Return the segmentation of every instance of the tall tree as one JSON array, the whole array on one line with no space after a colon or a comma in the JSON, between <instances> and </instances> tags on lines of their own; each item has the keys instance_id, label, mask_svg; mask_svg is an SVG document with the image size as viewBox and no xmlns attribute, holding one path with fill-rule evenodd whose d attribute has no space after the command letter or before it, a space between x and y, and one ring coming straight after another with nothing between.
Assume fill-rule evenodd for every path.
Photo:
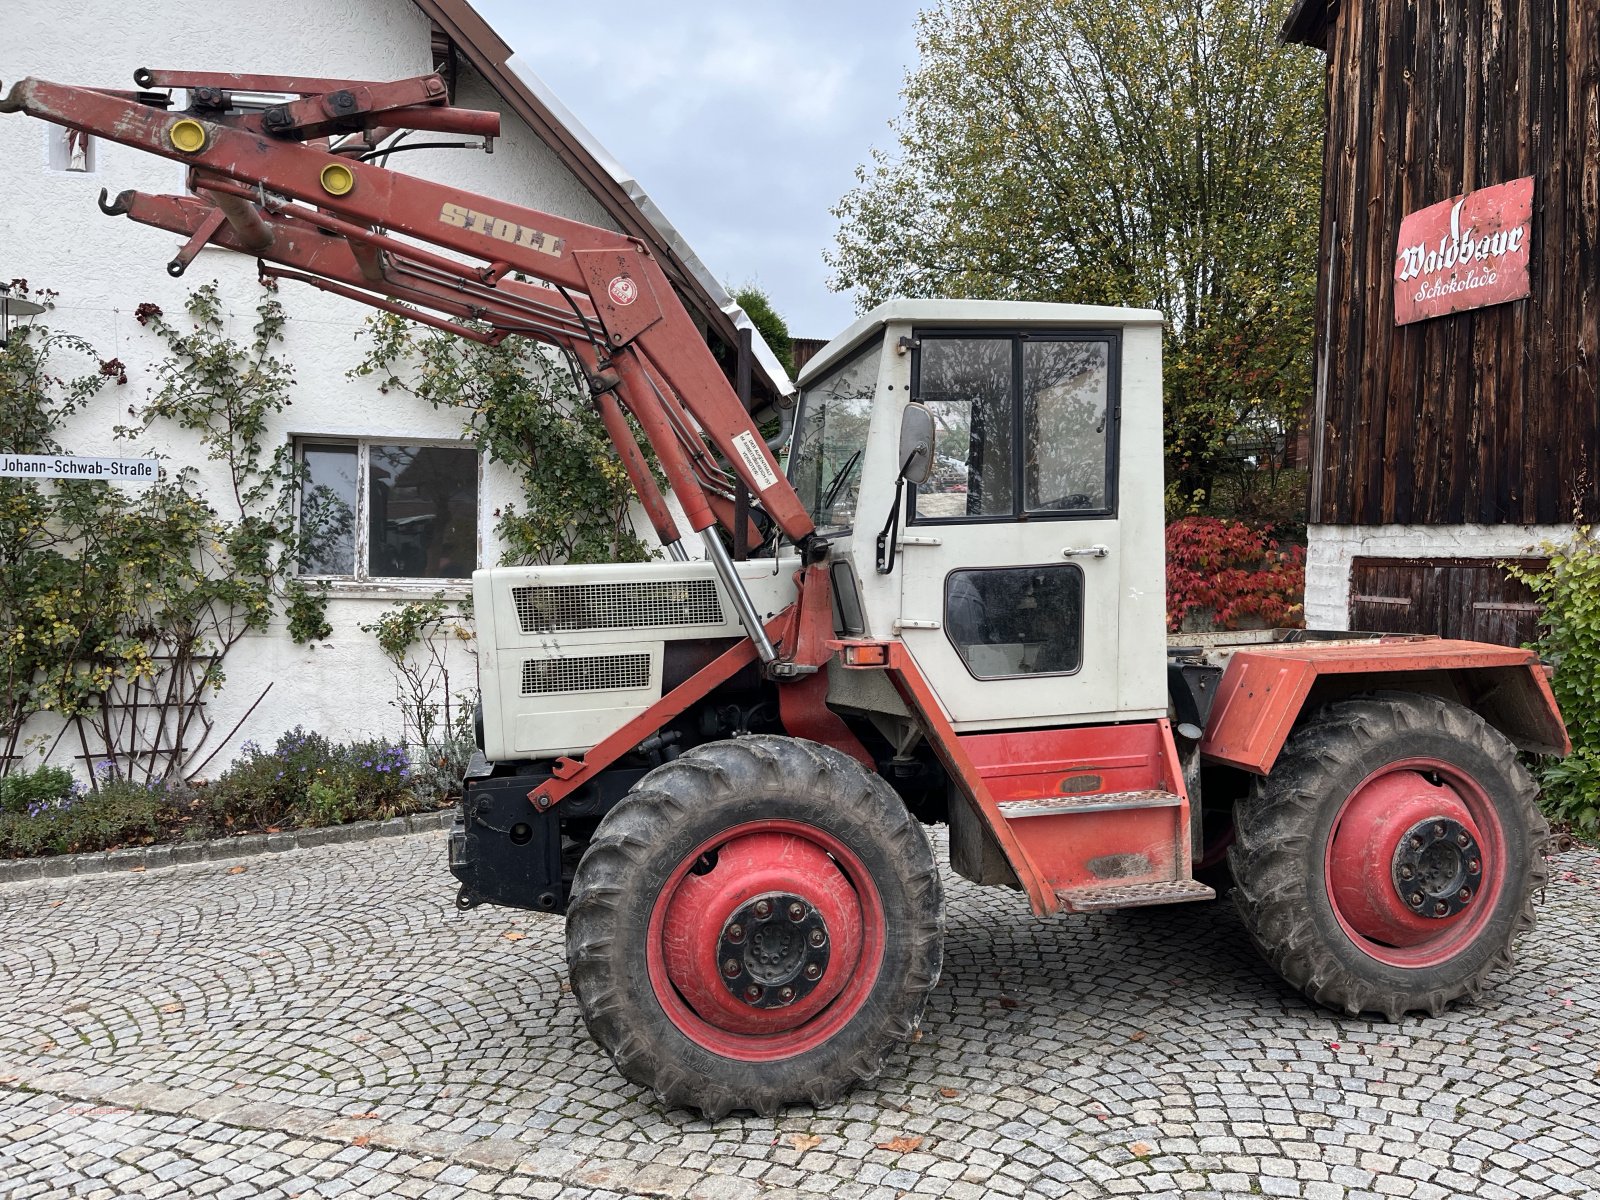
<instances>
[{"instance_id":1,"label":"tall tree","mask_svg":"<svg viewBox=\"0 0 1600 1200\"><path fill-rule=\"evenodd\" d=\"M1311 385L1323 113L1320 58L1279 47L1275 36L1286 0L949 0L919 17L920 64L906 79L895 153L875 152L839 205L833 287L854 290L862 310L895 295L1038 299L1157 307L1169 318L1166 383L1169 478L1184 497L1209 492L1217 473L1265 456L1278 465Z\"/></svg>"}]
</instances>

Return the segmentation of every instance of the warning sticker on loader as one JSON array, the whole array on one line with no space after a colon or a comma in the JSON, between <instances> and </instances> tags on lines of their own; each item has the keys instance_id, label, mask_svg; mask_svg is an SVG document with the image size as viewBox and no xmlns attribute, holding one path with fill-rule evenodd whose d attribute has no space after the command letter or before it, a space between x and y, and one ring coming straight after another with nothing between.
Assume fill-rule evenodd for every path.
<instances>
[{"instance_id":1,"label":"warning sticker on loader","mask_svg":"<svg viewBox=\"0 0 1600 1200\"><path fill-rule=\"evenodd\" d=\"M756 482L760 491L764 491L777 483L778 478L771 468L760 444L752 432L746 431L736 435L732 440L735 448Z\"/></svg>"}]
</instances>

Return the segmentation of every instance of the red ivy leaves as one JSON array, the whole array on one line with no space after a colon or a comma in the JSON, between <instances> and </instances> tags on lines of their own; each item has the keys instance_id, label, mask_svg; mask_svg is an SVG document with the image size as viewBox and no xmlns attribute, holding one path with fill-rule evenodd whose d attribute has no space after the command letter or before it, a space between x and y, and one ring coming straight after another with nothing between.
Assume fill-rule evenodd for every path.
<instances>
[{"instance_id":1,"label":"red ivy leaves","mask_svg":"<svg viewBox=\"0 0 1600 1200\"><path fill-rule=\"evenodd\" d=\"M1176 633L1188 614L1209 609L1214 627L1224 630L1238 629L1243 622L1270 627L1301 624L1303 617L1304 571L1305 550L1298 545L1282 549L1271 535L1271 527L1255 528L1244 523L1191 515L1168 525L1166 532L1168 628Z\"/></svg>"}]
</instances>

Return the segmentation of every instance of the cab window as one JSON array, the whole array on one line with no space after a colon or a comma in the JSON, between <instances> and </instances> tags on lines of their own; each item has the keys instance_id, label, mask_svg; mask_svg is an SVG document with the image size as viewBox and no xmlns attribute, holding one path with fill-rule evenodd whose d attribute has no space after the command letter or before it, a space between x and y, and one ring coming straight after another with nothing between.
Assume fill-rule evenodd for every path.
<instances>
[{"instance_id":1,"label":"cab window","mask_svg":"<svg viewBox=\"0 0 1600 1200\"><path fill-rule=\"evenodd\" d=\"M916 488L913 517L918 521L1009 519L1035 514L1064 517L1109 515L1115 511L1113 466L1116 410L1116 341L1113 335L1033 334L922 335L914 366L913 392L934 414L937 456L928 480Z\"/></svg>"},{"instance_id":2,"label":"cab window","mask_svg":"<svg viewBox=\"0 0 1600 1200\"><path fill-rule=\"evenodd\" d=\"M852 526L882 352L881 339L806 388L801 397L793 443L789 477L819 532L826 535L844 532Z\"/></svg>"},{"instance_id":3,"label":"cab window","mask_svg":"<svg viewBox=\"0 0 1600 1200\"><path fill-rule=\"evenodd\" d=\"M1075 564L1009 568L990 568L953 571L945 578L945 627L949 638L970 673L977 679L1006 678L1032 674L1070 674L1081 668L1083 647L1083 573Z\"/></svg>"}]
</instances>

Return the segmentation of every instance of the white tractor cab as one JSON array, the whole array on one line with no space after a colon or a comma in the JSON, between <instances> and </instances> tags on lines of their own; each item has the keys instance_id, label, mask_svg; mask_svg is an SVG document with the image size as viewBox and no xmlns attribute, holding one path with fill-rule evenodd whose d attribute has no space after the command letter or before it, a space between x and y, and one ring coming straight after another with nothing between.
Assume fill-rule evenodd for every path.
<instances>
[{"instance_id":1,"label":"white tractor cab","mask_svg":"<svg viewBox=\"0 0 1600 1200\"><path fill-rule=\"evenodd\" d=\"M901 640L957 732L1159 718L1167 715L1162 469L1161 315L1154 311L1077 305L956 300L900 300L877 307L828 344L800 373L801 402L789 458L789 476L822 535L830 539L839 627L848 635ZM900 426L911 403L931 416L934 454L924 481L901 485ZM847 707L858 701L861 673L835 666L830 701Z\"/></svg>"}]
</instances>

